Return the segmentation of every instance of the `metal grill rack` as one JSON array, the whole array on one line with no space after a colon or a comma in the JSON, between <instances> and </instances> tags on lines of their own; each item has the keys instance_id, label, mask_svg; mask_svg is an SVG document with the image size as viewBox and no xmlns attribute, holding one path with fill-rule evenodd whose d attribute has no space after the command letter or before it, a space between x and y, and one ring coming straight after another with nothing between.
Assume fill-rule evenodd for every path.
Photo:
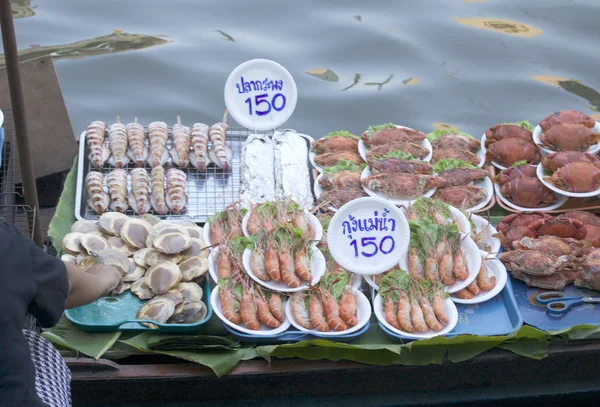
<instances>
[{"instance_id":1,"label":"metal grill rack","mask_svg":"<svg viewBox=\"0 0 600 407\"><path fill-rule=\"evenodd\" d=\"M33 226L36 214L35 208L25 205L2 205L0 208L0 221L7 222L13 224L26 236L33 239Z\"/></svg>"},{"instance_id":2,"label":"metal grill rack","mask_svg":"<svg viewBox=\"0 0 600 407\"><path fill-rule=\"evenodd\" d=\"M226 143L232 149L234 153L230 168L226 172L212 164L204 171L200 172L190 164L183 170L187 176L186 194L189 196L186 208L181 214L176 215L170 212L165 215L158 215L152 209L148 212L163 220L190 220L197 223L204 223L215 213L223 210L229 205L239 200L241 172L240 163L241 153L244 142L249 135L255 133L245 129L228 129L226 136ZM87 204L87 193L85 185L85 178L90 171L101 171L104 177L104 191L108 193L106 182L106 177L114 168L107 163L99 170L94 168L88 158L89 152L85 139L85 131L80 135L79 163L77 185L76 218L95 221L100 217ZM170 157L164 167L167 169L172 167L177 168ZM171 128L169 128L168 149L172 148L172 139ZM137 166L131 162L124 168L129 172ZM129 216L135 216L134 211L130 207L125 213ZM128 177L128 193L131 193L131 177ZM150 176L151 168L146 162L144 167ZM108 147L108 134L105 133L105 143ZM146 145L148 145L148 130L146 126ZM265 134L272 134L272 132L266 132Z\"/></svg>"}]
</instances>

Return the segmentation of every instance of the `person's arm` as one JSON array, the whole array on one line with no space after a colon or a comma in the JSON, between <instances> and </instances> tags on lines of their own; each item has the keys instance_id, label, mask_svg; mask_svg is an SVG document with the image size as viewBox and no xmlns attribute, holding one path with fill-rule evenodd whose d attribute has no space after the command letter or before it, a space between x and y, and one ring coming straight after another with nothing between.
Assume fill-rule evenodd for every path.
<instances>
[{"instance_id":1,"label":"person's arm","mask_svg":"<svg viewBox=\"0 0 600 407\"><path fill-rule=\"evenodd\" d=\"M95 265L84 271L77 266L70 263L65 263L69 282L69 292L65 302L65 309L74 308L88 304L103 296L108 295L119 288L121 284L121 275L117 268L112 266L100 265Z\"/></svg>"}]
</instances>

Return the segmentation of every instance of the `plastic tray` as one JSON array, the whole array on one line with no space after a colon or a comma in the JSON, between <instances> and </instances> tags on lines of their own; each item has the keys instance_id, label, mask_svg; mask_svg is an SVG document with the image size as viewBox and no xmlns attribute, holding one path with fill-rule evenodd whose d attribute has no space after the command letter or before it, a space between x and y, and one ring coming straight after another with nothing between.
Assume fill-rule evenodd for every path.
<instances>
[{"instance_id":1,"label":"plastic tray","mask_svg":"<svg viewBox=\"0 0 600 407\"><path fill-rule=\"evenodd\" d=\"M165 333L189 333L197 331L199 327L208 321L212 316L213 312L210 301L211 286L208 277L202 285L203 291L203 301L207 308L207 315L203 320L192 324L161 324L151 321L146 321L157 325L157 329L149 328L140 324L136 317L137 312L145 300L141 300L134 295L129 290L118 296L103 297L90 304L65 311L65 316L76 326L83 331L94 332L139 331L151 331Z\"/></svg>"},{"instance_id":2,"label":"plastic tray","mask_svg":"<svg viewBox=\"0 0 600 407\"><path fill-rule=\"evenodd\" d=\"M515 331L521 327L523 323L523 319L520 313L515 297L510 279L508 279L505 288L497 296L483 303L469 305L465 304L456 304L458 311L458 323L453 331L443 336L452 337L459 335L470 335L487 336L506 335ZM386 328L379 322L380 327L392 340L400 342L413 341L414 339L405 337L392 332Z\"/></svg>"},{"instance_id":3,"label":"plastic tray","mask_svg":"<svg viewBox=\"0 0 600 407\"><path fill-rule=\"evenodd\" d=\"M270 336L259 336L242 333L224 324L223 325L228 332L238 339L243 342L267 344L298 342L304 340L319 339L323 339L338 342L351 342L368 330L370 326L370 319L365 326L358 331L350 334L337 336L323 336L316 334L302 332L292 327L286 331L278 335Z\"/></svg>"},{"instance_id":4,"label":"plastic tray","mask_svg":"<svg viewBox=\"0 0 600 407\"><path fill-rule=\"evenodd\" d=\"M541 330L556 330L568 328L582 324L600 325L600 305L594 304L586 304L574 307L565 314L559 317L553 316L547 313L543 305L537 303L535 296L541 292L552 291L528 286L523 282L511 277L514 285L514 295L521 314L525 323ZM568 285L562 291L569 296L598 296L598 292L584 288L577 287L573 285Z\"/></svg>"}]
</instances>

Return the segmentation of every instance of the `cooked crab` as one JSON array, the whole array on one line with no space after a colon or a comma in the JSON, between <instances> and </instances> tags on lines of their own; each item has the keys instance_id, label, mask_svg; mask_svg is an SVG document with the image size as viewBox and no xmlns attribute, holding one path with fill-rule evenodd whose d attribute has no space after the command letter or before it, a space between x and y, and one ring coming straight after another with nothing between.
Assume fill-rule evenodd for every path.
<instances>
[{"instance_id":1,"label":"cooked crab","mask_svg":"<svg viewBox=\"0 0 600 407\"><path fill-rule=\"evenodd\" d=\"M361 156L356 152L343 151L345 152L326 153L315 156L314 160L316 164L323 167L332 166L336 165L339 160L346 160L351 161L354 165L359 165L363 163Z\"/></svg>"},{"instance_id":2,"label":"cooked crab","mask_svg":"<svg viewBox=\"0 0 600 407\"><path fill-rule=\"evenodd\" d=\"M519 138L531 142L532 140L532 132L525 128L519 125L515 124L498 124L493 126L485 132L486 140L485 142L486 148L492 144L503 139L508 138Z\"/></svg>"},{"instance_id":3,"label":"cooked crab","mask_svg":"<svg viewBox=\"0 0 600 407\"><path fill-rule=\"evenodd\" d=\"M425 138L425 134L417 130L406 128L395 127L394 125L388 124L389 125L376 126L377 130L373 131L368 131L362 134L361 138L367 147L382 145L394 142L408 142L421 143Z\"/></svg>"},{"instance_id":4,"label":"cooked crab","mask_svg":"<svg viewBox=\"0 0 600 407\"><path fill-rule=\"evenodd\" d=\"M535 276L523 273L517 271L511 272L511 276L524 282L529 286L536 287L544 289L553 290L562 290L566 286L567 282L566 278L561 272L557 272L551 275L541 276Z\"/></svg>"},{"instance_id":5,"label":"cooked crab","mask_svg":"<svg viewBox=\"0 0 600 407\"><path fill-rule=\"evenodd\" d=\"M428 175L414 174L390 173L384 173L367 177L361 180L362 185L374 191L377 191L391 198L415 198L420 196L429 189L439 187L444 180L440 177Z\"/></svg>"},{"instance_id":6,"label":"cooked crab","mask_svg":"<svg viewBox=\"0 0 600 407\"><path fill-rule=\"evenodd\" d=\"M552 275L570 261L570 256L553 256L549 254L534 250L512 250L514 251L500 253L497 258L505 265L507 269L513 272L518 272L534 276L539 276Z\"/></svg>"},{"instance_id":7,"label":"cooked crab","mask_svg":"<svg viewBox=\"0 0 600 407\"><path fill-rule=\"evenodd\" d=\"M591 146L600 142L600 133L595 133L589 128L582 124L574 124L562 123L554 126L546 131L540 136L540 140L543 145L548 148L555 151L585 151Z\"/></svg>"},{"instance_id":8,"label":"cooked crab","mask_svg":"<svg viewBox=\"0 0 600 407\"><path fill-rule=\"evenodd\" d=\"M529 208L536 208L550 205L557 200L556 194L548 188L536 177L519 177L521 178L516 178L502 185L500 188L502 195L520 207Z\"/></svg>"},{"instance_id":9,"label":"cooked crab","mask_svg":"<svg viewBox=\"0 0 600 407\"><path fill-rule=\"evenodd\" d=\"M534 143L518 138L505 138L490 145L487 150L486 155L486 162L489 163L493 161L505 167L509 167L515 163L521 161L525 161L529 164L538 164L541 158L541 154L538 147Z\"/></svg>"},{"instance_id":10,"label":"cooked crab","mask_svg":"<svg viewBox=\"0 0 600 407\"><path fill-rule=\"evenodd\" d=\"M528 226L538 237L549 235L565 238L573 238L579 240L583 239L586 234L586 226L578 220L566 218L547 218L537 220L529 224Z\"/></svg>"},{"instance_id":11,"label":"cooked crab","mask_svg":"<svg viewBox=\"0 0 600 407\"><path fill-rule=\"evenodd\" d=\"M317 140L312 143L311 150L318 154L328 153L332 153L344 151L350 151L355 152L358 148L358 137L342 136L337 136L333 137L327 137Z\"/></svg>"},{"instance_id":12,"label":"cooked crab","mask_svg":"<svg viewBox=\"0 0 600 407\"><path fill-rule=\"evenodd\" d=\"M497 227L498 233L493 236L496 237L501 241L502 245L505 250L513 250L512 242L520 240L524 237L537 237L536 233L527 226L533 222L540 219L548 219L552 217L547 214L527 212L522 212L520 213L512 214L505 217L499 222Z\"/></svg>"},{"instance_id":13,"label":"cooked crab","mask_svg":"<svg viewBox=\"0 0 600 407\"><path fill-rule=\"evenodd\" d=\"M361 188L360 180L361 172L349 171L342 171L335 173L324 173L319 179L319 185L326 189L351 188Z\"/></svg>"},{"instance_id":14,"label":"cooked crab","mask_svg":"<svg viewBox=\"0 0 600 407\"><path fill-rule=\"evenodd\" d=\"M464 161L472 165L478 165L480 162L480 158L473 153L467 150L443 149L435 149L433 152L431 163L434 164L444 159L454 158L455 159Z\"/></svg>"},{"instance_id":15,"label":"cooked crab","mask_svg":"<svg viewBox=\"0 0 600 407\"><path fill-rule=\"evenodd\" d=\"M523 177L536 177L537 166L533 165L521 165L523 166L510 167L506 169L501 171L496 178L497 184L503 185L515 179Z\"/></svg>"},{"instance_id":16,"label":"cooked crab","mask_svg":"<svg viewBox=\"0 0 600 407\"><path fill-rule=\"evenodd\" d=\"M367 197L368 195L363 188L341 188L339 189L334 189L324 192L319 198L317 202L319 206L325 207L330 206L337 208L339 208L348 202L358 198Z\"/></svg>"},{"instance_id":17,"label":"cooked crab","mask_svg":"<svg viewBox=\"0 0 600 407\"><path fill-rule=\"evenodd\" d=\"M480 141L462 134L454 133L448 133L442 135L436 139L432 143L432 147L435 149L444 149L467 150L471 152L475 153L481 149Z\"/></svg>"},{"instance_id":18,"label":"cooked crab","mask_svg":"<svg viewBox=\"0 0 600 407\"><path fill-rule=\"evenodd\" d=\"M444 181L440 188L456 186L466 185L476 180L484 178L487 176L487 172L484 170L479 168L475 169L469 168L455 168L438 174Z\"/></svg>"},{"instance_id":19,"label":"cooked crab","mask_svg":"<svg viewBox=\"0 0 600 407\"><path fill-rule=\"evenodd\" d=\"M429 154L429 150L418 143L412 142L397 142L374 146L366 152L366 157L368 161L376 157L385 155L391 152L400 151L411 154L414 158L423 159Z\"/></svg>"},{"instance_id":20,"label":"cooked crab","mask_svg":"<svg viewBox=\"0 0 600 407\"><path fill-rule=\"evenodd\" d=\"M383 158L369 161L369 165L373 174L390 173L426 174L431 173L432 169L431 164L422 161L414 160L406 160L399 158Z\"/></svg>"},{"instance_id":21,"label":"cooked crab","mask_svg":"<svg viewBox=\"0 0 600 407\"><path fill-rule=\"evenodd\" d=\"M556 170L551 177L544 177L544 180L562 190L577 193L584 193L594 191L600 188L600 168L588 162L572 162Z\"/></svg>"},{"instance_id":22,"label":"cooked crab","mask_svg":"<svg viewBox=\"0 0 600 407\"><path fill-rule=\"evenodd\" d=\"M600 159L596 156L590 153L574 151L564 151L560 152L552 152L542 159L542 164L545 169L553 172L571 162L587 162L591 163L600 169Z\"/></svg>"},{"instance_id":23,"label":"cooked crab","mask_svg":"<svg viewBox=\"0 0 600 407\"><path fill-rule=\"evenodd\" d=\"M545 131L554 126L563 123L567 123L582 124L589 128L594 127L596 122L592 117L581 112L573 110L564 110L562 111L556 112L548 116L541 120L539 124L542 130Z\"/></svg>"},{"instance_id":24,"label":"cooked crab","mask_svg":"<svg viewBox=\"0 0 600 407\"><path fill-rule=\"evenodd\" d=\"M600 217L592 213L584 211L569 211L571 212L566 212L558 216L558 218L567 218L579 220L581 222L586 226L591 225L600 227Z\"/></svg>"}]
</instances>

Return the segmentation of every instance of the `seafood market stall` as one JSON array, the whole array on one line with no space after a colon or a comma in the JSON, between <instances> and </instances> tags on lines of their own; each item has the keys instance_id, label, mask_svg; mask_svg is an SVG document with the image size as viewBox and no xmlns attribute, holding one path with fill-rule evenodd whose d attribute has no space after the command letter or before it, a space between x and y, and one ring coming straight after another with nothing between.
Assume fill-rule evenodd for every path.
<instances>
[{"instance_id":1,"label":"seafood market stall","mask_svg":"<svg viewBox=\"0 0 600 407\"><path fill-rule=\"evenodd\" d=\"M579 352L588 352L585 366L593 366L600 353L590 342L599 332L596 290L600 288L600 218L590 210L600 210L596 196L600 193L599 124L581 112L563 111L548 115L535 128L527 121L493 124L480 138L454 130L425 132L392 123L368 125L358 135L342 129L323 135L306 135L291 129L277 130L290 116L297 99L294 81L283 67L262 59L240 65L227 80L225 98L229 114L245 128L231 129L225 118L211 125L178 117L172 122L130 123L93 121L81 135L79 155L67 179L49 234L59 256L84 268L101 262L121 269L124 284L112 295L67 312L59 325L43 334L69 356L73 351L93 359L72 359L74 397L84 397L84 392L111 392L122 401L125 387L147 390L164 378L188 386L151 392L148 398L228 398L219 392L251 398L241 383L247 376L258 386L254 397L266 397L271 380L279 382L277 395L297 395L297 384L288 381L291 373L313 385L310 395L335 395L402 390L397 384L389 385L390 377L410 376L402 392L497 384L533 384L532 366L564 366L553 375L575 378L570 364ZM348 380L336 390L325 384L332 374ZM524 373L497 380L503 365ZM202 394L188 388L191 383L214 389ZM418 381L426 374L444 382ZM577 345L556 344L577 339Z\"/></svg>"}]
</instances>

